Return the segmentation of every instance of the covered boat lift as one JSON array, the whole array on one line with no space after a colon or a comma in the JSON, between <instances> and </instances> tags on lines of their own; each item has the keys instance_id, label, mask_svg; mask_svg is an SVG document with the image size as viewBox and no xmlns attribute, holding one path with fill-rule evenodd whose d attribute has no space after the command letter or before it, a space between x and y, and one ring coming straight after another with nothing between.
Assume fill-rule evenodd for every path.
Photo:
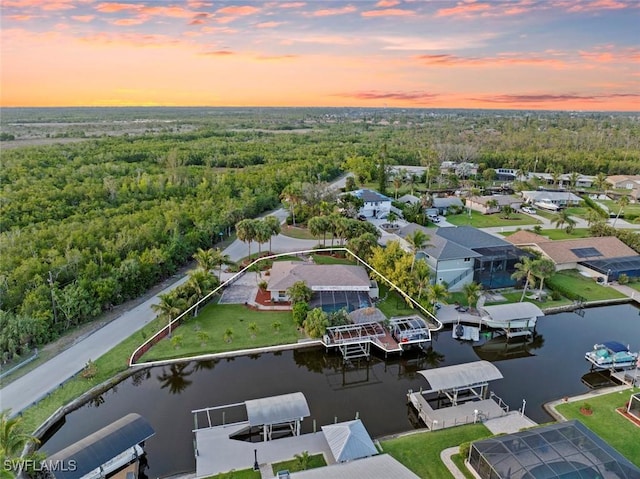
<instances>
[{"instance_id":1,"label":"covered boat lift","mask_svg":"<svg viewBox=\"0 0 640 479\"><path fill-rule=\"evenodd\" d=\"M431 429L445 428L505 415L510 408L498 397L489 391L488 386L490 381L502 379L503 375L495 365L485 360L452 366L418 371L429 383L430 388L426 391L421 388L419 392L408 391L409 402L417 409L419 418ZM436 409L432 408L425 396L429 394L435 394L439 399L442 395L447 398L452 406Z\"/></svg>"},{"instance_id":2,"label":"covered boat lift","mask_svg":"<svg viewBox=\"0 0 640 479\"><path fill-rule=\"evenodd\" d=\"M491 328L502 330L508 338L520 336L532 335L538 318L545 315L540 308L534 304L529 302L520 302L514 303L490 306L478 305L478 308L481 314L481 323Z\"/></svg>"},{"instance_id":3,"label":"covered boat lift","mask_svg":"<svg viewBox=\"0 0 640 479\"><path fill-rule=\"evenodd\" d=\"M156 433L147 420L138 414L131 413L114 422L64 449L49 456L43 464L55 466L49 473L56 479L103 478L127 465L134 464L133 470L137 477L137 460L144 452L140 445Z\"/></svg>"}]
</instances>

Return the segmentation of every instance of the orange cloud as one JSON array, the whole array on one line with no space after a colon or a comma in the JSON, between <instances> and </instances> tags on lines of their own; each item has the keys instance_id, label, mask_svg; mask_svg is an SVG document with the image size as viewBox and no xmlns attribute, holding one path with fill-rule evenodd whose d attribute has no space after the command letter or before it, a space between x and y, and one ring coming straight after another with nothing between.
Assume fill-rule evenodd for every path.
<instances>
[{"instance_id":1,"label":"orange cloud","mask_svg":"<svg viewBox=\"0 0 640 479\"><path fill-rule=\"evenodd\" d=\"M595 103L617 99L640 99L640 94L636 93L616 93L612 94L590 95L566 94L513 94L491 95L483 96L476 98L470 98L469 100L489 103L520 104L527 104L562 103L578 101L588 103Z\"/></svg>"},{"instance_id":2,"label":"orange cloud","mask_svg":"<svg viewBox=\"0 0 640 479\"><path fill-rule=\"evenodd\" d=\"M255 57L256 60L261 61L276 61L289 60L293 59L298 58L298 55L294 55L288 54L290 55L275 55L271 56L267 55L263 55Z\"/></svg>"},{"instance_id":3,"label":"orange cloud","mask_svg":"<svg viewBox=\"0 0 640 479\"><path fill-rule=\"evenodd\" d=\"M486 3L464 2L459 2L455 7L445 8L441 9L436 12L436 17L453 16L468 16L471 14L488 11L492 9L491 5Z\"/></svg>"},{"instance_id":4,"label":"orange cloud","mask_svg":"<svg viewBox=\"0 0 640 479\"><path fill-rule=\"evenodd\" d=\"M199 55L204 56L212 56L221 57L235 55L235 52L227 50L218 50L214 51L209 51L200 53Z\"/></svg>"},{"instance_id":5,"label":"orange cloud","mask_svg":"<svg viewBox=\"0 0 640 479\"><path fill-rule=\"evenodd\" d=\"M580 12L602 10L615 10L628 8L633 5L637 7L638 6L637 2L630 3L625 1L617 0L597 0L588 2L577 0L565 0L553 4L557 7L565 8L567 12L575 13Z\"/></svg>"},{"instance_id":6,"label":"orange cloud","mask_svg":"<svg viewBox=\"0 0 640 479\"><path fill-rule=\"evenodd\" d=\"M273 28L283 24L283 22L279 22L271 21L269 22L264 22L256 24L256 27L259 28Z\"/></svg>"},{"instance_id":7,"label":"orange cloud","mask_svg":"<svg viewBox=\"0 0 640 479\"><path fill-rule=\"evenodd\" d=\"M311 16L316 17L320 17L340 15L352 13L358 10L353 6L349 5L344 7L338 8L333 8L317 10L311 13Z\"/></svg>"},{"instance_id":8,"label":"orange cloud","mask_svg":"<svg viewBox=\"0 0 640 479\"><path fill-rule=\"evenodd\" d=\"M27 21L32 19L37 17L35 17L31 15L11 15L7 17L11 20L19 22L22 21Z\"/></svg>"},{"instance_id":9,"label":"orange cloud","mask_svg":"<svg viewBox=\"0 0 640 479\"><path fill-rule=\"evenodd\" d=\"M604 47L593 51L579 51L579 56L584 59L590 62L599 63L630 62L636 63L640 62L640 49L633 48L629 48L622 50L618 50L608 47Z\"/></svg>"},{"instance_id":10,"label":"orange cloud","mask_svg":"<svg viewBox=\"0 0 640 479\"><path fill-rule=\"evenodd\" d=\"M563 67L567 65L565 61L558 59L532 55L530 56L517 56L513 54L503 54L493 57L463 57L447 54L435 54L431 55L428 54L415 57L425 65L434 66L444 66L449 67L453 66L472 67L485 67L509 65L521 65L544 66Z\"/></svg>"},{"instance_id":11,"label":"orange cloud","mask_svg":"<svg viewBox=\"0 0 640 479\"><path fill-rule=\"evenodd\" d=\"M82 43L87 43L102 46L108 46L121 45L139 48L151 48L171 46L177 46L184 43L172 36L157 34L145 34L132 32L122 33L100 32L95 34L84 36L77 39Z\"/></svg>"},{"instance_id":12,"label":"orange cloud","mask_svg":"<svg viewBox=\"0 0 640 479\"><path fill-rule=\"evenodd\" d=\"M234 16L244 16L254 14L260 11L260 9L255 7L244 5L246 6L230 6L221 8L215 13Z\"/></svg>"},{"instance_id":13,"label":"orange cloud","mask_svg":"<svg viewBox=\"0 0 640 479\"><path fill-rule=\"evenodd\" d=\"M92 21L95 17L95 15L79 15L75 16L71 16L72 19L76 21L86 23Z\"/></svg>"},{"instance_id":14,"label":"orange cloud","mask_svg":"<svg viewBox=\"0 0 640 479\"><path fill-rule=\"evenodd\" d=\"M136 10L140 9L140 5L133 4L119 3L100 3L94 8L98 11L102 13L114 13L123 11Z\"/></svg>"},{"instance_id":15,"label":"orange cloud","mask_svg":"<svg viewBox=\"0 0 640 479\"><path fill-rule=\"evenodd\" d=\"M410 16L414 15L414 12L409 10L395 9L385 9L381 10L375 10L365 11L360 14L364 17L371 17L392 16Z\"/></svg>"},{"instance_id":16,"label":"orange cloud","mask_svg":"<svg viewBox=\"0 0 640 479\"><path fill-rule=\"evenodd\" d=\"M393 7L399 4L401 2L398 0L381 0L376 3L376 7L381 8L388 8Z\"/></svg>"},{"instance_id":17,"label":"orange cloud","mask_svg":"<svg viewBox=\"0 0 640 479\"><path fill-rule=\"evenodd\" d=\"M356 92L336 94L335 96L360 100L396 100L405 101L409 100L418 103L428 103L440 96L439 94L423 92L394 92L372 91L358 91Z\"/></svg>"},{"instance_id":18,"label":"orange cloud","mask_svg":"<svg viewBox=\"0 0 640 479\"><path fill-rule=\"evenodd\" d=\"M128 26L139 25L146 22L148 18L144 17L138 17L136 18L126 18L118 19L114 20L110 23L117 26Z\"/></svg>"}]
</instances>

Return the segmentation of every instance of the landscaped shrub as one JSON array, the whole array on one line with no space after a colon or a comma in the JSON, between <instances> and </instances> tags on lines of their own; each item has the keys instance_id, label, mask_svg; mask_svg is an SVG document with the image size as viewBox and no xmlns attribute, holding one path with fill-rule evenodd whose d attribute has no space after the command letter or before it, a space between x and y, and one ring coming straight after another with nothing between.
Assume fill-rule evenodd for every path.
<instances>
[{"instance_id":1,"label":"landscaped shrub","mask_svg":"<svg viewBox=\"0 0 640 479\"><path fill-rule=\"evenodd\" d=\"M629 276L623 273L618 276L618 283L623 285L629 283Z\"/></svg>"},{"instance_id":2,"label":"landscaped shrub","mask_svg":"<svg viewBox=\"0 0 640 479\"><path fill-rule=\"evenodd\" d=\"M460 444L459 449L459 453L461 457L466 461L469 456L470 449L471 447L471 443L469 442L464 442Z\"/></svg>"},{"instance_id":3,"label":"landscaped shrub","mask_svg":"<svg viewBox=\"0 0 640 479\"><path fill-rule=\"evenodd\" d=\"M292 310L292 314L294 322L298 327L302 327L308 311L309 311L309 307L308 303L304 302L299 302L294 304Z\"/></svg>"}]
</instances>

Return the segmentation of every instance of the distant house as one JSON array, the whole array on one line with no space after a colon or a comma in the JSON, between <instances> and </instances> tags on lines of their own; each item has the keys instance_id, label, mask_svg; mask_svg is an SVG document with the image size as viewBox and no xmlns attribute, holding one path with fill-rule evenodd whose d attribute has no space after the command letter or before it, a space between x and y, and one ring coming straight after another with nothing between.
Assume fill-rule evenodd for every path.
<instances>
[{"instance_id":1,"label":"distant house","mask_svg":"<svg viewBox=\"0 0 640 479\"><path fill-rule=\"evenodd\" d=\"M362 189L351 192L351 194L363 200L365 205L359 210L359 214L367 218L382 218L387 216L391 210L391 200L390 198L375 191L367 189Z\"/></svg>"},{"instance_id":2,"label":"distant house","mask_svg":"<svg viewBox=\"0 0 640 479\"><path fill-rule=\"evenodd\" d=\"M418 228L429 236L429 245L417 253L416 258L424 258L432 271L434 282L447 283L451 291L461 290L465 285L474 281L482 285L486 289L507 287L515 285L516 281L511 278L511 274L515 271L515 264L519 262L522 256L531 256L531 254L517 248L508 242L478 229L466 226L429 229L412 223L399 230L397 234L404 239Z\"/></svg>"},{"instance_id":3,"label":"distant house","mask_svg":"<svg viewBox=\"0 0 640 479\"><path fill-rule=\"evenodd\" d=\"M636 199L636 200L640 198L640 175L615 175L613 176L608 176L606 180L614 189L619 189L628 190L629 197Z\"/></svg>"},{"instance_id":4,"label":"distant house","mask_svg":"<svg viewBox=\"0 0 640 479\"><path fill-rule=\"evenodd\" d=\"M522 230L507 237L508 241L517 246L532 248L553 261L557 271L563 270L576 269L587 275L595 278L602 277L605 282L616 279L620 274L624 273L628 276L640 276L640 255L617 238L613 237L596 237L553 241L531 232Z\"/></svg>"},{"instance_id":5,"label":"distant house","mask_svg":"<svg viewBox=\"0 0 640 479\"><path fill-rule=\"evenodd\" d=\"M466 204L470 209L481 212L483 214L497 213L505 206L509 206L516 210L521 208L523 200L517 196L509 195L491 195L489 196L475 196L468 199ZM493 201L497 202L495 206L491 206Z\"/></svg>"},{"instance_id":6,"label":"distant house","mask_svg":"<svg viewBox=\"0 0 640 479\"><path fill-rule=\"evenodd\" d=\"M570 192L564 191L545 191L537 190L535 191L523 191L522 195L525 202L542 207L541 204L551 204L558 208L562 208L572 206L576 206L580 204L582 200L580 197Z\"/></svg>"},{"instance_id":7,"label":"distant house","mask_svg":"<svg viewBox=\"0 0 640 479\"><path fill-rule=\"evenodd\" d=\"M371 280L363 267L354 265L322 265L298 261L280 261L273 264L267 285L267 289L270 293L272 302L283 302L290 301L286 291L297 282L302 281L315 293L324 293L325 300L331 297L332 304L347 303L343 305L349 310L356 309L353 304L358 303L363 299L375 298L379 295L376 283ZM335 297L342 297L340 301L334 301ZM319 301L320 306L328 301ZM350 295L346 293L356 293ZM353 301L348 300L353 297ZM319 297L318 300L324 299Z\"/></svg>"},{"instance_id":8,"label":"distant house","mask_svg":"<svg viewBox=\"0 0 640 479\"><path fill-rule=\"evenodd\" d=\"M405 194L397 199L397 201L406 204L411 204L411 205L421 202L420 198L410 194Z\"/></svg>"},{"instance_id":9,"label":"distant house","mask_svg":"<svg viewBox=\"0 0 640 479\"><path fill-rule=\"evenodd\" d=\"M467 177L475 175L478 173L478 164L469 162L461 162L443 161L440 165L440 170L441 174L455 174L461 177Z\"/></svg>"},{"instance_id":10,"label":"distant house","mask_svg":"<svg viewBox=\"0 0 640 479\"><path fill-rule=\"evenodd\" d=\"M518 170L509 168L498 168L494 171L496 171L496 179L499 181L513 181L517 179L517 174Z\"/></svg>"},{"instance_id":11,"label":"distant house","mask_svg":"<svg viewBox=\"0 0 640 479\"><path fill-rule=\"evenodd\" d=\"M464 208L464 205L459 197L451 196L449 197L441 197L443 198L434 197L432 203L432 208L438 209L438 214L445 215L449 213L452 207L459 208Z\"/></svg>"},{"instance_id":12,"label":"distant house","mask_svg":"<svg viewBox=\"0 0 640 479\"><path fill-rule=\"evenodd\" d=\"M553 175L549 173L538 172L534 173L529 173L528 178L536 178L548 185L554 185L556 182ZM578 175L575 187L578 188L590 188L593 184L595 180L595 176L583 175ZM557 179L557 186L560 188L570 187L572 182L572 174L561 174Z\"/></svg>"}]
</instances>

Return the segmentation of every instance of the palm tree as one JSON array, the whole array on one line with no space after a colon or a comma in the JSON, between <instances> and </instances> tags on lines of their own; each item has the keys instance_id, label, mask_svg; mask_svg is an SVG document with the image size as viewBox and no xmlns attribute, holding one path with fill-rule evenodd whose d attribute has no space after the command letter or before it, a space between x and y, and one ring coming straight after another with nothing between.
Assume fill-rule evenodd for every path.
<instances>
[{"instance_id":1,"label":"palm tree","mask_svg":"<svg viewBox=\"0 0 640 479\"><path fill-rule=\"evenodd\" d=\"M467 299L468 303L470 309L473 308L482 290L482 286L480 284L473 282L463 285L463 291Z\"/></svg>"},{"instance_id":2,"label":"palm tree","mask_svg":"<svg viewBox=\"0 0 640 479\"><path fill-rule=\"evenodd\" d=\"M570 216L566 210L560 210L552 220L552 224L555 224L557 229L561 229L565 224L569 224L572 220ZM574 223L575 225L575 220Z\"/></svg>"},{"instance_id":3,"label":"palm tree","mask_svg":"<svg viewBox=\"0 0 640 479\"><path fill-rule=\"evenodd\" d=\"M525 283L520 301L521 302L523 301L529 284L534 283L534 271L535 267L534 262L530 257L523 256L520 262L514 265L516 270L511 276L514 280L515 278L518 282L525 278Z\"/></svg>"},{"instance_id":4,"label":"palm tree","mask_svg":"<svg viewBox=\"0 0 640 479\"><path fill-rule=\"evenodd\" d=\"M412 255L411 272L413 272L414 267L415 263L415 259L417 252L426 247L431 245L428 244L429 236L425 234L421 229L417 229L412 233L410 234L404 239L409 243Z\"/></svg>"},{"instance_id":5,"label":"palm tree","mask_svg":"<svg viewBox=\"0 0 640 479\"><path fill-rule=\"evenodd\" d=\"M190 306L195 305L194 312L194 316L197 316L198 312L198 304L203 297L207 294L212 287L214 281L217 281L216 278L209 273L201 269L197 269L189 273L189 278L186 284L193 294L188 300L187 305Z\"/></svg>"},{"instance_id":6,"label":"palm tree","mask_svg":"<svg viewBox=\"0 0 640 479\"><path fill-rule=\"evenodd\" d=\"M296 183L291 183L285 187L280 197L289 205L292 217L293 226L296 226L295 217L295 208L301 200L302 196L301 186L299 182L294 182Z\"/></svg>"},{"instance_id":7,"label":"palm tree","mask_svg":"<svg viewBox=\"0 0 640 479\"><path fill-rule=\"evenodd\" d=\"M442 301L446 301L449 296L449 291L445 284L439 283L428 286L427 297L429 301L432 305Z\"/></svg>"},{"instance_id":8,"label":"palm tree","mask_svg":"<svg viewBox=\"0 0 640 479\"><path fill-rule=\"evenodd\" d=\"M254 224L255 232L255 239L258 243L259 257L261 253L261 245L266 242L270 240L272 232L268 224L263 220L255 220Z\"/></svg>"},{"instance_id":9,"label":"palm tree","mask_svg":"<svg viewBox=\"0 0 640 479\"><path fill-rule=\"evenodd\" d=\"M606 191L606 182L607 176L604 172L599 172L596 176L594 180L594 185L598 191Z\"/></svg>"},{"instance_id":10,"label":"palm tree","mask_svg":"<svg viewBox=\"0 0 640 479\"><path fill-rule=\"evenodd\" d=\"M219 267L219 273L218 278L220 282L222 282L221 278L222 268L223 265L227 265L231 266L235 264L235 262L231 261L229 255L225 254L217 247L213 252L213 257L212 261L213 265Z\"/></svg>"},{"instance_id":11,"label":"palm tree","mask_svg":"<svg viewBox=\"0 0 640 479\"><path fill-rule=\"evenodd\" d=\"M394 211L390 211L387 216L387 221L388 219L389 223L393 225L399 218L399 217Z\"/></svg>"},{"instance_id":12,"label":"palm tree","mask_svg":"<svg viewBox=\"0 0 640 479\"><path fill-rule=\"evenodd\" d=\"M308 227L309 231L314 237L319 237L322 233L323 237L323 246L327 245L326 244L326 234L329 230L330 227L329 224L330 221L328 217L322 216L316 216L309 219L308 223Z\"/></svg>"},{"instance_id":13,"label":"palm tree","mask_svg":"<svg viewBox=\"0 0 640 479\"><path fill-rule=\"evenodd\" d=\"M586 213L585 218L587 220L588 226L592 226L592 225L603 221L603 217L602 216L599 212L595 210L590 208Z\"/></svg>"},{"instance_id":14,"label":"palm tree","mask_svg":"<svg viewBox=\"0 0 640 479\"><path fill-rule=\"evenodd\" d=\"M534 261L535 266L533 273L536 277L540 279L539 292L538 297L541 298L542 296L542 292L545 279L549 278L555 274L555 265L553 261L544 257Z\"/></svg>"},{"instance_id":15,"label":"palm tree","mask_svg":"<svg viewBox=\"0 0 640 479\"><path fill-rule=\"evenodd\" d=\"M3 410L0 414L0 456L10 464L19 464L21 459L28 459L20 457L26 444L31 443L38 443L37 439L27 434L23 433L21 429L22 417L18 416L10 418L10 410ZM0 467L0 478L11 478L15 477L12 471L5 467Z\"/></svg>"},{"instance_id":16,"label":"palm tree","mask_svg":"<svg viewBox=\"0 0 640 479\"><path fill-rule=\"evenodd\" d=\"M394 197L397 201L398 195L398 191L399 189L402 185L403 181L402 177L398 174L393 179L393 183L395 192Z\"/></svg>"},{"instance_id":17,"label":"palm tree","mask_svg":"<svg viewBox=\"0 0 640 479\"><path fill-rule=\"evenodd\" d=\"M569 176L569 180L572 191L576 189L576 186L580 176L580 174L574 171Z\"/></svg>"},{"instance_id":18,"label":"palm tree","mask_svg":"<svg viewBox=\"0 0 640 479\"><path fill-rule=\"evenodd\" d=\"M486 205L488 208L488 210L493 210L493 209L498 207L499 206L499 202L495 199L491 199L487 201ZM489 212L491 211L486 211Z\"/></svg>"},{"instance_id":19,"label":"palm tree","mask_svg":"<svg viewBox=\"0 0 640 479\"><path fill-rule=\"evenodd\" d=\"M186 303L184 299L178 297L172 292L158 295L160 302L156 304L151 305L151 307L159 316L168 318L169 330L169 337L171 334L171 322L178 316L183 313L186 308Z\"/></svg>"},{"instance_id":20,"label":"palm tree","mask_svg":"<svg viewBox=\"0 0 640 479\"><path fill-rule=\"evenodd\" d=\"M413 272L415 283L415 288L418 293L418 300L420 300L422 294L430 284L430 270L428 265L424 259L421 259L415 262L415 268Z\"/></svg>"},{"instance_id":21,"label":"palm tree","mask_svg":"<svg viewBox=\"0 0 640 479\"><path fill-rule=\"evenodd\" d=\"M281 231L281 224L279 219L276 216L270 215L264 218L266 224L269 228L271 233L269 239L269 251L272 252L272 246L271 242L273 236L277 236Z\"/></svg>"},{"instance_id":22,"label":"palm tree","mask_svg":"<svg viewBox=\"0 0 640 479\"><path fill-rule=\"evenodd\" d=\"M310 456L308 451L303 451L302 453L294 455L298 469L303 470L307 470L309 467L310 460Z\"/></svg>"},{"instance_id":23,"label":"palm tree","mask_svg":"<svg viewBox=\"0 0 640 479\"><path fill-rule=\"evenodd\" d=\"M626 195L620 197L618 201L619 209L617 213L613 223L612 225L614 228L616 224L618 219L626 206L628 206L629 202L629 197Z\"/></svg>"},{"instance_id":24,"label":"palm tree","mask_svg":"<svg viewBox=\"0 0 640 479\"><path fill-rule=\"evenodd\" d=\"M215 254L214 250L212 249L203 250L202 248L198 248L198 250L194 253L192 257L196 260L199 268L206 272L212 271L216 265L214 260Z\"/></svg>"},{"instance_id":25,"label":"palm tree","mask_svg":"<svg viewBox=\"0 0 640 479\"><path fill-rule=\"evenodd\" d=\"M251 259L251 244L256 238L256 220L252 219L244 219L236 224L236 230L238 239L244 242L248 242L249 262Z\"/></svg>"},{"instance_id":26,"label":"palm tree","mask_svg":"<svg viewBox=\"0 0 640 479\"><path fill-rule=\"evenodd\" d=\"M340 245L344 245L344 240L347 236L349 231L350 224L350 220L346 218L337 216L334 220L333 225L335 234L340 240Z\"/></svg>"}]
</instances>

